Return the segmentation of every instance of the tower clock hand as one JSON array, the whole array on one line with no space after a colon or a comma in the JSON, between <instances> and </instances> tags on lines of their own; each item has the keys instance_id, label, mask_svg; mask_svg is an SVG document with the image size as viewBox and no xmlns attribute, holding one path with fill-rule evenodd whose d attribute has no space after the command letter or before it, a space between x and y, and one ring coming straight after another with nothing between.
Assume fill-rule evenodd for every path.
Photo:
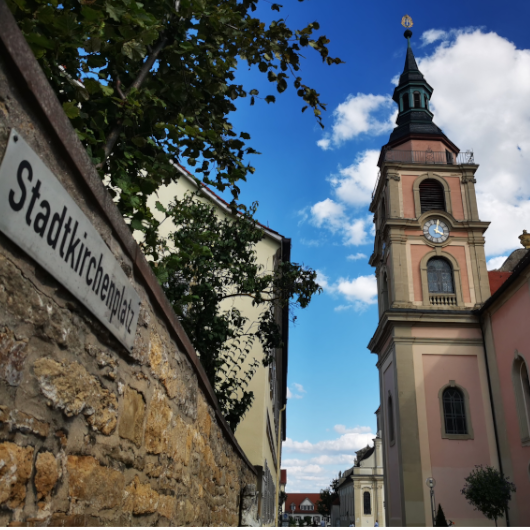
<instances>
[{"instance_id":1,"label":"tower clock hand","mask_svg":"<svg viewBox=\"0 0 530 530\"><path fill-rule=\"evenodd\" d=\"M438 230L439 226L439 220L437 220L437 222L436 226L434 230L434 232L438 234L443 235L443 231Z\"/></svg>"}]
</instances>

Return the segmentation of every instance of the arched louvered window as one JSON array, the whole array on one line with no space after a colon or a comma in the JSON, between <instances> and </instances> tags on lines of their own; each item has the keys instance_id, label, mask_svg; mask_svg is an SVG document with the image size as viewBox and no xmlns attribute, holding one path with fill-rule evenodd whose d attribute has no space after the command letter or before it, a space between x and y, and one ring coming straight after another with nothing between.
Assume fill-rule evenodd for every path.
<instances>
[{"instance_id":1,"label":"arched louvered window","mask_svg":"<svg viewBox=\"0 0 530 530\"><path fill-rule=\"evenodd\" d=\"M395 439L395 428L394 421L393 402L392 397L390 394L388 397L387 408L387 410L389 434L389 441L392 445Z\"/></svg>"},{"instance_id":2,"label":"arched louvered window","mask_svg":"<svg viewBox=\"0 0 530 530\"><path fill-rule=\"evenodd\" d=\"M403 111L406 111L410 109L409 93L405 93L402 97L403 105Z\"/></svg>"},{"instance_id":3,"label":"arched louvered window","mask_svg":"<svg viewBox=\"0 0 530 530\"><path fill-rule=\"evenodd\" d=\"M363 494L364 514L371 514L371 497L370 492L366 491Z\"/></svg>"},{"instance_id":4,"label":"arched louvered window","mask_svg":"<svg viewBox=\"0 0 530 530\"><path fill-rule=\"evenodd\" d=\"M419 108L421 107L420 98L420 93L418 92L414 92L413 96L414 100L414 108Z\"/></svg>"},{"instance_id":5,"label":"arched louvered window","mask_svg":"<svg viewBox=\"0 0 530 530\"><path fill-rule=\"evenodd\" d=\"M442 397L445 428L446 434L467 434L467 428L465 408L464 396L461 390L455 387L449 387L444 390Z\"/></svg>"},{"instance_id":6,"label":"arched louvered window","mask_svg":"<svg viewBox=\"0 0 530 530\"><path fill-rule=\"evenodd\" d=\"M454 293L454 285L452 268L448 261L442 258L435 257L429 260L427 266L428 288L430 293Z\"/></svg>"},{"instance_id":7,"label":"arched louvered window","mask_svg":"<svg viewBox=\"0 0 530 530\"><path fill-rule=\"evenodd\" d=\"M429 178L422 181L419 186L421 213L423 213L432 210L445 210L445 195L444 188L441 183L434 179Z\"/></svg>"}]
</instances>

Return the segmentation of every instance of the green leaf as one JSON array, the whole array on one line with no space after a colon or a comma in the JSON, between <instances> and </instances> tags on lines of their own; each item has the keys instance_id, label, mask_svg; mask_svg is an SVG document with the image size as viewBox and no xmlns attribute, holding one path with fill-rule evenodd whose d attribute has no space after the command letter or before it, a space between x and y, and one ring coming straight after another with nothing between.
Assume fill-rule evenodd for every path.
<instances>
[{"instance_id":1,"label":"green leaf","mask_svg":"<svg viewBox=\"0 0 530 530\"><path fill-rule=\"evenodd\" d=\"M265 101L268 103L275 103L276 99L275 96L269 95L267 97L266 95Z\"/></svg>"},{"instance_id":2,"label":"green leaf","mask_svg":"<svg viewBox=\"0 0 530 530\"><path fill-rule=\"evenodd\" d=\"M103 14L99 11L85 5L83 5L81 9L81 13L84 18L88 21L93 22L103 18Z\"/></svg>"},{"instance_id":3,"label":"green leaf","mask_svg":"<svg viewBox=\"0 0 530 530\"><path fill-rule=\"evenodd\" d=\"M158 201L156 201L155 205L156 209L160 211L161 212L165 213L166 211L165 207Z\"/></svg>"},{"instance_id":4,"label":"green leaf","mask_svg":"<svg viewBox=\"0 0 530 530\"><path fill-rule=\"evenodd\" d=\"M43 35L36 33L32 33L26 36L26 40L30 43L43 48L49 49L53 49L53 45L52 41Z\"/></svg>"},{"instance_id":5,"label":"green leaf","mask_svg":"<svg viewBox=\"0 0 530 530\"><path fill-rule=\"evenodd\" d=\"M137 219L132 219L131 223L131 227L135 230L143 230L143 225L141 221Z\"/></svg>"},{"instance_id":6,"label":"green leaf","mask_svg":"<svg viewBox=\"0 0 530 530\"><path fill-rule=\"evenodd\" d=\"M122 16L126 11L124 8L120 8L107 2L105 5L105 9L111 18L117 22L120 22L120 20Z\"/></svg>"},{"instance_id":7,"label":"green leaf","mask_svg":"<svg viewBox=\"0 0 530 530\"><path fill-rule=\"evenodd\" d=\"M80 112L80 110L78 106L71 102L66 102L64 103L63 104L63 109L68 117L68 118L73 119L79 116Z\"/></svg>"},{"instance_id":8,"label":"green leaf","mask_svg":"<svg viewBox=\"0 0 530 530\"><path fill-rule=\"evenodd\" d=\"M140 42L136 40L132 40L125 43L122 48L122 54L128 57L132 60L136 60L143 59L146 54L146 49L144 45Z\"/></svg>"}]
</instances>

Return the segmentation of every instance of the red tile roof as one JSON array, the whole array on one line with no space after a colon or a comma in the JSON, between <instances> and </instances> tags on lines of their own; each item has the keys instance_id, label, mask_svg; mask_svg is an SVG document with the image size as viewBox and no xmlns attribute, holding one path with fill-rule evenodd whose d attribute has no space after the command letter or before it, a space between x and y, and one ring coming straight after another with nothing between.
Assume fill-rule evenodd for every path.
<instances>
[{"instance_id":1,"label":"red tile roof","mask_svg":"<svg viewBox=\"0 0 530 530\"><path fill-rule=\"evenodd\" d=\"M493 295L503 284L511 275L511 272L488 271L488 275L491 293Z\"/></svg>"},{"instance_id":2,"label":"red tile roof","mask_svg":"<svg viewBox=\"0 0 530 530\"><path fill-rule=\"evenodd\" d=\"M282 484L287 484L287 470L285 469L281 469L281 473L280 482Z\"/></svg>"},{"instance_id":3,"label":"red tile roof","mask_svg":"<svg viewBox=\"0 0 530 530\"><path fill-rule=\"evenodd\" d=\"M314 515L319 513L317 509L317 505L320 499L320 493L288 493L285 503L285 509L287 513L292 513L303 515ZM300 507L301 503L308 498L314 506L314 510L301 510ZM294 513L291 508L291 504L295 504L295 509Z\"/></svg>"}]
</instances>

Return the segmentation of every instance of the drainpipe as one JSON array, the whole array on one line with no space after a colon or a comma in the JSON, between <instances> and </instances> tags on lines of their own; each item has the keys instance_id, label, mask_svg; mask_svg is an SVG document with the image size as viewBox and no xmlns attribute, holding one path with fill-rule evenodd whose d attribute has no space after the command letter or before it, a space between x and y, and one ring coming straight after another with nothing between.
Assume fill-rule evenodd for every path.
<instances>
[{"instance_id":1,"label":"drainpipe","mask_svg":"<svg viewBox=\"0 0 530 530\"><path fill-rule=\"evenodd\" d=\"M499 441L497 424L495 414L494 402L493 399L491 382L486 345L486 338L484 332L484 319L480 317L481 325L481 329L483 342L484 346L485 362L490 400L490 404L491 408L496 446L501 476L504 477ZM506 523L509 528L510 524L508 506L507 505L505 509ZM487 314L485 318L489 318Z\"/></svg>"},{"instance_id":2,"label":"drainpipe","mask_svg":"<svg viewBox=\"0 0 530 530\"><path fill-rule=\"evenodd\" d=\"M279 413L279 423L277 445L277 454L278 452L277 461L277 466L276 488L275 511L275 525L277 528L278 524L279 499L279 487L280 477L281 469L280 471L281 459L281 454L280 445L282 422L282 414L286 408L286 403Z\"/></svg>"}]
</instances>

